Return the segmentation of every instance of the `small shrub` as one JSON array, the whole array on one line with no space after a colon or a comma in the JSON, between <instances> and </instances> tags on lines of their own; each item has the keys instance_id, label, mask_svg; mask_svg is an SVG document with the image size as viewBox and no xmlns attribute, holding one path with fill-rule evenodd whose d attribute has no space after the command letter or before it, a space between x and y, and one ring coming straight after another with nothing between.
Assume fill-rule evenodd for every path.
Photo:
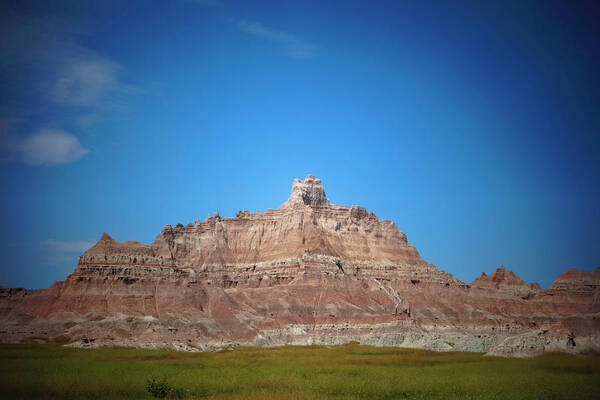
<instances>
[{"instance_id":1,"label":"small shrub","mask_svg":"<svg viewBox=\"0 0 600 400\"><path fill-rule=\"evenodd\" d=\"M165 376L160 382L156 377L154 377L146 383L146 387L147 391L153 396L151 397L160 398L164 398L168 396L173 390L172 386L168 382Z\"/></svg>"}]
</instances>

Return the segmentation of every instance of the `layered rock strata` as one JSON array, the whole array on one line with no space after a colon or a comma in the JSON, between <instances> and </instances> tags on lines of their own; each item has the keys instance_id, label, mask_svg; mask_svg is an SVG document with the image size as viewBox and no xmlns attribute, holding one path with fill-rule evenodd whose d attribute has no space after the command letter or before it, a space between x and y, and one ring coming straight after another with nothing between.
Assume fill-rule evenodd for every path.
<instances>
[{"instance_id":1,"label":"layered rock strata","mask_svg":"<svg viewBox=\"0 0 600 400\"><path fill-rule=\"evenodd\" d=\"M380 219L360 206L347 207L329 203L320 180L309 174L304 180L294 180L289 200L277 209L262 213L238 212L233 219L214 215L187 225L165 226L151 245L133 241L117 242L104 233L98 243L80 257L76 270L64 280L40 291L0 288L0 342L68 340L79 346L121 345L143 347L171 347L183 350L209 349L238 344L269 346L289 344L339 344L354 340L365 344L413 347L440 350L461 350L487 352L493 355L528 356L547 351L583 352L600 349L600 268L591 273L572 269L559 276L552 286L543 291L537 284L528 284L503 267L468 284L424 261L392 221Z\"/></svg>"}]
</instances>

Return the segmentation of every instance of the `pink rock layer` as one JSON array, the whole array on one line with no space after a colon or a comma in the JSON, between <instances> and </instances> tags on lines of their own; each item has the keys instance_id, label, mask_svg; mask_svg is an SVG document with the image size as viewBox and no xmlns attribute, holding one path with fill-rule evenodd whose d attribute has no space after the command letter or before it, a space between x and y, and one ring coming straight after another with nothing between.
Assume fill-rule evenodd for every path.
<instances>
[{"instance_id":1,"label":"pink rock layer","mask_svg":"<svg viewBox=\"0 0 600 400\"><path fill-rule=\"evenodd\" d=\"M463 350L487 352L494 355L527 356L547 351L583 352L600 349L600 267L591 273L572 269L559 276L551 287L543 291L538 284L527 284L504 266L467 284L423 260L392 221L379 219L359 206L346 207L329 203L320 180L309 174L304 180L294 180L289 200L277 209L260 213L240 212L233 218L213 216L189 225L165 226L151 245L133 241L117 242L105 233L94 246L83 254L73 274L43 290L0 288L0 342L9 343L31 340L46 342L60 337L81 346L119 345L145 347L172 347L185 350L208 349L229 345L339 344L354 340L365 344L415 347L439 350Z\"/></svg>"}]
</instances>

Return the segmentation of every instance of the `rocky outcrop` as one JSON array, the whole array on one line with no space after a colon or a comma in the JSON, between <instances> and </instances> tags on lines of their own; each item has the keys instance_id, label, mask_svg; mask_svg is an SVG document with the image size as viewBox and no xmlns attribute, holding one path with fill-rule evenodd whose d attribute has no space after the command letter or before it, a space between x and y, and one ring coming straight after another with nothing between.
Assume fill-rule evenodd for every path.
<instances>
[{"instance_id":1,"label":"rocky outcrop","mask_svg":"<svg viewBox=\"0 0 600 400\"><path fill-rule=\"evenodd\" d=\"M550 295L564 295L568 294L572 296L580 296L586 298L591 295L598 294L598 288L600 288L600 267L591 272L582 271L572 268L558 276L553 283L548 289L546 293Z\"/></svg>"},{"instance_id":2,"label":"rocky outcrop","mask_svg":"<svg viewBox=\"0 0 600 400\"><path fill-rule=\"evenodd\" d=\"M151 245L132 241L117 242L105 233L100 240L80 257L76 270L65 279L40 292L0 288L0 342L16 342L30 338L49 341L63 336L82 346L128 345L185 349L207 349L237 344L269 346L288 344L337 344L355 340L365 344L489 352L502 355L523 356L550 350L578 352L599 348L599 269L592 273L570 270L559 276L552 286L544 291L536 284L527 284L503 266L489 276L484 274L470 285L426 262L392 221L382 220L362 207L330 204L320 180L309 174L304 180L295 179L289 199L277 209L254 213L240 211L231 219L217 214L188 225L165 225Z\"/></svg>"},{"instance_id":3,"label":"rocky outcrop","mask_svg":"<svg viewBox=\"0 0 600 400\"><path fill-rule=\"evenodd\" d=\"M513 296L520 296L526 299L542 291L538 283L527 284L512 271L501 266L489 276L482 272L479 278L472 282L473 287L487 290L498 291L504 295Z\"/></svg>"}]
</instances>

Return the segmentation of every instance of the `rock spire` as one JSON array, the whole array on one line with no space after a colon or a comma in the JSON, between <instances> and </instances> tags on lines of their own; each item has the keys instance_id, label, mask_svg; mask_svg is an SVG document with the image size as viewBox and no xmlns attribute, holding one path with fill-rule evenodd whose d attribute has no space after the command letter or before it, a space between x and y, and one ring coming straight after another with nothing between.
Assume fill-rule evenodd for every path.
<instances>
[{"instance_id":1,"label":"rock spire","mask_svg":"<svg viewBox=\"0 0 600 400\"><path fill-rule=\"evenodd\" d=\"M290 206L303 205L313 207L326 207L330 205L325 193L321 180L310 174L308 174L304 180L294 179L291 194L288 200L284 205Z\"/></svg>"}]
</instances>

